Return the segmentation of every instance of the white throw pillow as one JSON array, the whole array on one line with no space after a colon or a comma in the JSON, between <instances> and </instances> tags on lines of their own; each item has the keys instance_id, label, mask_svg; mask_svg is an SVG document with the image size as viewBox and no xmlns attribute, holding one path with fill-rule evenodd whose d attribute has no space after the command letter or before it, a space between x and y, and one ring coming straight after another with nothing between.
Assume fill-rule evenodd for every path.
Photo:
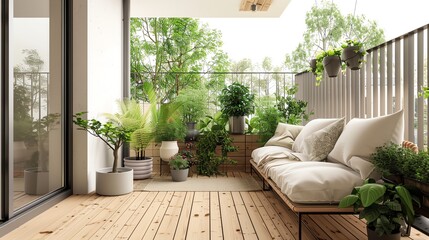
<instances>
[{"instance_id":1,"label":"white throw pillow","mask_svg":"<svg viewBox=\"0 0 429 240\"><path fill-rule=\"evenodd\" d=\"M376 147L382 146L390 141L399 144L403 141L403 112L402 110L392 114L380 117L365 119L353 119L346 125L335 146L328 156L328 161L342 163L352 168L361 174L362 179L366 179L370 175L374 168L370 160L370 155L375 151Z\"/></svg>"},{"instance_id":2,"label":"white throw pillow","mask_svg":"<svg viewBox=\"0 0 429 240\"><path fill-rule=\"evenodd\" d=\"M344 118L342 118L324 128L321 129L313 133L306 137L305 141L303 143L303 153L307 154L310 161L320 161L325 159L334 147L344 127Z\"/></svg>"},{"instance_id":3,"label":"white throw pillow","mask_svg":"<svg viewBox=\"0 0 429 240\"><path fill-rule=\"evenodd\" d=\"M295 140L293 144L292 149L295 153L296 152L302 153L304 150L304 143L305 139L313 133L339 120L340 119L314 119L305 125L304 127L298 135Z\"/></svg>"},{"instance_id":4,"label":"white throw pillow","mask_svg":"<svg viewBox=\"0 0 429 240\"><path fill-rule=\"evenodd\" d=\"M285 147L289 149L291 149L295 139L303 128L303 126L294 125L283 123L279 123L276 129L274 136L269 139L265 145L266 146L280 146Z\"/></svg>"}]
</instances>

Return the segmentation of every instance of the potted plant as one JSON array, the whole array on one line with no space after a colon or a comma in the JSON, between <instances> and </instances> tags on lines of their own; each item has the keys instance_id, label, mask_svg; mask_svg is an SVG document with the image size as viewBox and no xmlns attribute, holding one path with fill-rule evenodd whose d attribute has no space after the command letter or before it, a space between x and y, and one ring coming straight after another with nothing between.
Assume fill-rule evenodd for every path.
<instances>
[{"instance_id":1,"label":"potted plant","mask_svg":"<svg viewBox=\"0 0 429 240\"><path fill-rule=\"evenodd\" d=\"M78 112L73 117L73 122L77 125L79 130L85 130L90 134L102 140L113 152L113 166L110 168L104 168L96 171L96 193L102 195L121 195L129 193L133 191L133 168L118 167L118 160L119 150L123 143L130 140L131 131L120 125L112 121L107 121L105 124L95 119L87 120L83 118L84 112Z\"/></svg>"},{"instance_id":2,"label":"potted plant","mask_svg":"<svg viewBox=\"0 0 429 240\"><path fill-rule=\"evenodd\" d=\"M182 118L187 127L187 133L185 137L185 141L195 141L198 135L199 135L199 131L195 128L198 121L206 115L208 108L208 93L206 89L202 87L197 89L189 87L180 91L179 94L175 100L177 102L181 105L182 113Z\"/></svg>"},{"instance_id":3,"label":"potted plant","mask_svg":"<svg viewBox=\"0 0 429 240\"><path fill-rule=\"evenodd\" d=\"M155 138L156 142L161 142L160 151L160 158L164 161L170 161L171 158L178 153L179 149L177 142L179 140L183 140L186 134L186 129L185 125L181 122L180 118L174 117L169 118L165 116L174 116L174 114L171 114L171 109L168 108L176 108L173 106L163 105L161 111L160 116L161 114L160 120L157 126L156 134Z\"/></svg>"},{"instance_id":4,"label":"potted plant","mask_svg":"<svg viewBox=\"0 0 429 240\"><path fill-rule=\"evenodd\" d=\"M360 210L359 218L366 220L368 236L369 240L381 239L398 240L401 238L401 226L405 223L408 225L412 224L414 217L413 201L411 195L405 187L388 183L377 183L372 179L367 179L363 185L358 187L355 187L350 195L344 197L339 203L339 207L348 207L353 206L356 212Z\"/></svg>"},{"instance_id":5,"label":"potted plant","mask_svg":"<svg viewBox=\"0 0 429 240\"><path fill-rule=\"evenodd\" d=\"M324 52L323 62L323 66L326 72L329 77L336 77L341 67L341 60L340 55L341 57L341 50L340 48L336 48L334 49L330 49Z\"/></svg>"},{"instance_id":6,"label":"potted plant","mask_svg":"<svg viewBox=\"0 0 429 240\"><path fill-rule=\"evenodd\" d=\"M254 103L255 95L250 93L249 88L235 81L234 83L223 89L219 97L221 108L222 113L229 117L229 127L231 134L243 134L245 130L245 120L244 116L254 113Z\"/></svg>"},{"instance_id":7,"label":"potted plant","mask_svg":"<svg viewBox=\"0 0 429 240\"><path fill-rule=\"evenodd\" d=\"M118 101L120 111L115 114L106 114L107 118L122 126L126 129L131 132L130 143L130 148L134 150L135 156L129 156L124 158L124 166L134 169L133 170L134 179L144 179L152 177L153 163L153 158L149 156L146 156L146 149L154 139L156 129L156 125L158 121L158 110L156 100L156 94L152 84L149 82L145 82L142 86L148 100L148 105L144 112L142 105L136 100L131 100L127 99Z\"/></svg>"},{"instance_id":8,"label":"potted plant","mask_svg":"<svg viewBox=\"0 0 429 240\"><path fill-rule=\"evenodd\" d=\"M318 59L314 58L309 61L310 71L314 73L315 73L316 69L317 60Z\"/></svg>"},{"instance_id":9,"label":"potted plant","mask_svg":"<svg viewBox=\"0 0 429 240\"><path fill-rule=\"evenodd\" d=\"M359 41L355 40L346 40L342 45L343 51L341 57L341 58L351 70L358 70L361 68L361 64L363 61L363 57L365 56L366 52L363 48L363 43Z\"/></svg>"},{"instance_id":10,"label":"potted plant","mask_svg":"<svg viewBox=\"0 0 429 240\"><path fill-rule=\"evenodd\" d=\"M173 181L178 182L186 181L187 178L189 173L189 163L187 159L182 157L182 156L183 155L177 154L173 156L169 162L172 179Z\"/></svg>"},{"instance_id":11,"label":"potted plant","mask_svg":"<svg viewBox=\"0 0 429 240\"><path fill-rule=\"evenodd\" d=\"M32 158L33 166L24 170L25 193L31 195L42 195L49 192L49 151L48 147L49 133L59 122L60 114L56 113L53 114L49 114L33 123L33 134L36 140L37 147L37 151L34 153Z\"/></svg>"}]
</instances>

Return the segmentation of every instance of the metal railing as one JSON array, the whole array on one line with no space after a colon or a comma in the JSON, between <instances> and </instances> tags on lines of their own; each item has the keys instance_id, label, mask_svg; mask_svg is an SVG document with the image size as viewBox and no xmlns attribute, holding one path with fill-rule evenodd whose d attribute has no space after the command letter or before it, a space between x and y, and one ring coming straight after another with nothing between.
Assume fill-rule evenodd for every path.
<instances>
[{"instance_id":1,"label":"metal railing","mask_svg":"<svg viewBox=\"0 0 429 240\"><path fill-rule=\"evenodd\" d=\"M416 142L420 148L428 145L428 132L429 124L427 120L428 114L428 102L418 94L422 86L429 86L429 76L427 71L429 51L429 37L428 24L422 27L368 50L362 68L357 71L348 70L335 78L329 78L325 75L320 86L315 86L315 78L313 74L308 72L297 74L296 83L300 86L297 97L308 102L309 109L315 113L311 118L340 117L345 116L347 121L355 117L366 118L381 116L404 109L405 139Z\"/></svg>"}]
</instances>

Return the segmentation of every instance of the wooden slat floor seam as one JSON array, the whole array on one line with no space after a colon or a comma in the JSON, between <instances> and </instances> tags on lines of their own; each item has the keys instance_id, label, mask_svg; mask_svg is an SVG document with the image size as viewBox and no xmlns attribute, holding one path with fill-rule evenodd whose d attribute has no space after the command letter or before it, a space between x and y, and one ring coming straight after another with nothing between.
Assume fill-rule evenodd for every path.
<instances>
[{"instance_id":1,"label":"wooden slat floor seam","mask_svg":"<svg viewBox=\"0 0 429 240\"><path fill-rule=\"evenodd\" d=\"M261 191L247 192L151 192L137 191L126 195L114 197L99 196L95 194L83 195L73 195L1 238L6 240L47 239L150 239L162 240L183 239L195 240L206 239L242 239L246 240L259 239L282 239L293 240L297 239L298 226L297 217L279 198L273 191ZM362 239L366 238L365 224L354 215L317 215L303 215L303 240L310 240L323 239L329 240ZM429 237L413 229L410 237L404 237L400 240L429 240ZM216 177L251 177L248 173L232 172L225 175Z\"/></svg>"}]
</instances>

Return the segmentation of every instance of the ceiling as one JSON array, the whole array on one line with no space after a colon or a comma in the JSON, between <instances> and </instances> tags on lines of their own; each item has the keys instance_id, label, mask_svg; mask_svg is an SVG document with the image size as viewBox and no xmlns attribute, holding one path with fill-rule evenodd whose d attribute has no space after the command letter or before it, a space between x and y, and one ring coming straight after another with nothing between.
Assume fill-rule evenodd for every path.
<instances>
[{"instance_id":1,"label":"ceiling","mask_svg":"<svg viewBox=\"0 0 429 240\"><path fill-rule=\"evenodd\" d=\"M265 11L239 11L242 4L250 0L131 0L131 17L183 17L206 18L273 18L280 17L290 2L292 0L272 0L267 10ZM264 2L264 0L254 0L254 2L260 4L260 2Z\"/></svg>"}]
</instances>

